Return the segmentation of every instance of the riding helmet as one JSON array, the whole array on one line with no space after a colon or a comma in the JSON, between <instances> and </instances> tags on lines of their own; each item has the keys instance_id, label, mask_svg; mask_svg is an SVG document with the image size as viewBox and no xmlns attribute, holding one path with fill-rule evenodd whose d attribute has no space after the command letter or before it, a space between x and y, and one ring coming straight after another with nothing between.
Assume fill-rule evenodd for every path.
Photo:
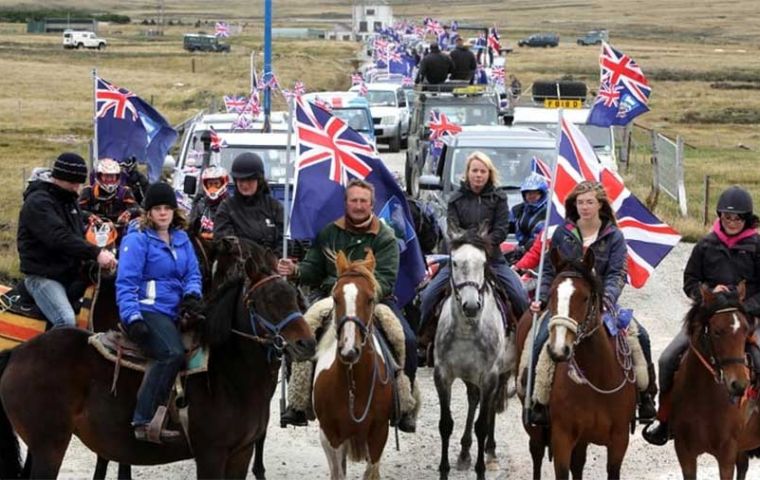
<instances>
[{"instance_id":1,"label":"riding helmet","mask_svg":"<svg viewBox=\"0 0 760 480\"><path fill-rule=\"evenodd\" d=\"M265 177L264 170L264 165L260 156L254 153L246 152L237 156L233 161L230 173L233 179L237 180L240 179L255 178L262 179Z\"/></svg>"},{"instance_id":2,"label":"riding helmet","mask_svg":"<svg viewBox=\"0 0 760 480\"><path fill-rule=\"evenodd\" d=\"M718 214L723 213L749 214L750 216L753 212L753 203L752 198L748 192L739 186L731 186L722 193L719 198L716 209Z\"/></svg>"}]
</instances>

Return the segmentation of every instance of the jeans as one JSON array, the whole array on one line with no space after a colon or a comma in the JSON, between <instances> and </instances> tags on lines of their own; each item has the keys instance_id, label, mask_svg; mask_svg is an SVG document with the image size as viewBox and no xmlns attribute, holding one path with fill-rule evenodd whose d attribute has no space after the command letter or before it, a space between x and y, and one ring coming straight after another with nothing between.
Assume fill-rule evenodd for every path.
<instances>
[{"instance_id":1,"label":"jeans","mask_svg":"<svg viewBox=\"0 0 760 480\"><path fill-rule=\"evenodd\" d=\"M403 329L405 340L405 346L406 352L405 359L405 363L403 367L404 372L409 378L411 383L413 384L415 377L418 364L416 336L395 300L396 299L385 299L380 302L389 307L394 313L399 320Z\"/></svg>"},{"instance_id":2,"label":"jeans","mask_svg":"<svg viewBox=\"0 0 760 480\"><path fill-rule=\"evenodd\" d=\"M134 426L147 424L151 421L159 405L165 404L168 400L174 381L184 362L184 348L178 328L170 317L158 313L148 312L142 312L143 317L150 332L148 339L139 345L152 361L149 365L137 394L137 403L132 422Z\"/></svg>"},{"instance_id":3,"label":"jeans","mask_svg":"<svg viewBox=\"0 0 760 480\"><path fill-rule=\"evenodd\" d=\"M515 272L510 269L506 262L499 261L489 263L492 270L503 286L504 286L512 307L519 317L527 310L529 303L527 294L519 278ZM427 286L421 295L421 315L420 324L418 331L426 324L433 312L434 305L441 299L442 293L446 285L450 281L451 271L450 264L446 263Z\"/></svg>"},{"instance_id":4,"label":"jeans","mask_svg":"<svg viewBox=\"0 0 760 480\"><path fill-rule=\"evenodd\" d=\"M24 280L26 288L29 293L34 299L37 306L54 328L67 327L72 327L76 325L75 313L67 295L66 288L58 281L39 276L29 275Z\"/></svg>"}]
</instances>

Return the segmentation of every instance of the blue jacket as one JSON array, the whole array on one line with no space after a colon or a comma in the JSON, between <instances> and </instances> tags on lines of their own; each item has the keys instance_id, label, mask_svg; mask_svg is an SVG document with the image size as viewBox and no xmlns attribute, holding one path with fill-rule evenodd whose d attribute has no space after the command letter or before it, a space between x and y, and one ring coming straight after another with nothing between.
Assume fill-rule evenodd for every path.
<instances>
[{"instance_id":1,"label":"blue jacket","mask_svg":"<svg viewBox=\"0 0 760 480\"><path fill-rule=\"evenodd\" d=\"M142 319L142 312L156 312L176 319L182 299L185 295L192 294L201 295L201 276L196 255L187 234L180 230L171 230L171 247L161 240L156 232L151 229L141 230L133 225L121 243L116 282L117 303L122 321L127 325L134 321Z\"/></svg>"},{"instance_id":2,"label":"blue jacket","mask_svg":"<svg viewBox=\"0 0 760 480\"><path fill-rule=\"evenodd\" d=\"M512 208L509 221L515 232L515 236L520 246L529 251L535 237L543 230L546 213L546 196L538 202L531 204L524 202L519 204Z\"/></svg>"},{"instance_id":3,"label":"blue jacket","mask_svg":"<svg viewBox=\"0 0 760 480\"><path fill-rule=\"evenodd\" d=\"M602 279L604 290L604 297L616 304L625 284L627 273L626 267L627 253L627 247L622 232L614 224L608 224L603 226L597 238L590 246L595 255L595 271ZM551 248L557 248L563 257L569 259L581 259L584 253L580 233L575 224L569 222L562 226L557 226L551 240ZM541 288L541 300L545 302L548 298L549 291L556 274L551 261L545 262Z\"/></svg>"}]
</instances>

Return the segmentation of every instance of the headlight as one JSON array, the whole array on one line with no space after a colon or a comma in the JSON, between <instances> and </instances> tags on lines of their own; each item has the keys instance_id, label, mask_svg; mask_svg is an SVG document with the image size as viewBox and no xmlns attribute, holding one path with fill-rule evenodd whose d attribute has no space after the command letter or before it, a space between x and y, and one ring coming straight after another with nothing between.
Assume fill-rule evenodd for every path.
<instances>
[{"instance_id":1,"label":"headlight","mask_svg":"<svg viewBox=\"0 0 760 480\"><path fill-rule=\"evenodd\" d=\"M397 117L395 116L384 116L383 118L382 116L381 123L384 124L395 124L397 121Z\"/></svg>"}]
</instances>

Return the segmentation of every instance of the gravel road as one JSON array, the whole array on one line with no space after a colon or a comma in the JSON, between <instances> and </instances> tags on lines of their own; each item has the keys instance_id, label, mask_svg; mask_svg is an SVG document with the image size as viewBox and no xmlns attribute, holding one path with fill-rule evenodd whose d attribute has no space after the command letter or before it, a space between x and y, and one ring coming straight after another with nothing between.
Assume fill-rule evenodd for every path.
<instances>
[{"instance_id":1,"label":"gravel road","mask_svg":"<svg viewBox=\"0 0 760 480\"><path fill-rule=\"evenodd\" d=\"M634 309L638 318L649 330L656 358L678 329L688 304L681 291L682 271L692 247L688 244L680 244L663 262L643 289L626 288L621 304ZM423 405L418 423L418 431L415 435L400 434L400 451L395 451L392 436L386 446L381 467L382 476L394 479L438 479L437 468L440 457L440 442L438 434L438 405L430 368L420 369L418 376L423 394ZM329 478L326 460L319 442L318 425L295 429L281 429L278 425L279 408L276 397L272 403L272 420L268 435L265 458L268 477L274 479ZM520 404L516 398L510 400L507 412L497 417L496 435L500 469L488 474L489 479L515 478L522 479L530 477L532 470L527 437L520 423ZM639 428L631 440L622 471L625 478L646 479L679 479L681 475L672 443L665 447L650 446L641 437ZM75 438L67 453L61 472L61 478L89 478L92 473L96 457ZM134 478L191 478L196 475L193 462L178 463L156 467L133 467ZM455 429L450 448L450 459L456 460L466 406L463 384L456 383L451 407L455 418ZM587 478L605 478L606 451L592 445L589 449L586 470ZM702 457L700 464L700 478L717 478L717 465L711 457ZM386 154L385 159L391 170L403 171L403 154ZM450 479L475 479L474 471L462 472L452 471ZM361 478L363 465L349 464L349 478ZM545 461L543 468L544 478L553 478L553 466ZM117 478L114 464L107 478ZM757 466L751 465L751 470L758 470Z\"/></svg>"}]
</instances>

